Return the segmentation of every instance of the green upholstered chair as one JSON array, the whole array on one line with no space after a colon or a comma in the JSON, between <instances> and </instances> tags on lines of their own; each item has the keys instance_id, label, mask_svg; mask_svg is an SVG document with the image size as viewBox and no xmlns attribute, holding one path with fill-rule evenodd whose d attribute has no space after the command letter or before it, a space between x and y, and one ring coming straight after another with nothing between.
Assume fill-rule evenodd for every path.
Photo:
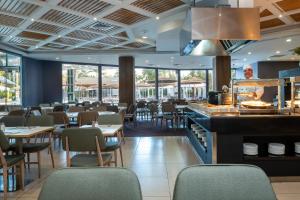
<instances>
[{"instance_id":1,"label":"green upholstered chair","mask_svg":"<svg viewBox=\"0 0 300 200\"><path fill-rule=\"evenodd\" d=\"M244 200L277 200L269 180L265 173L259 168L255 166L243 165L199 165L197 166L192 166L184 169L178 174L175 185L173 196L173 200Z\"/></svg>"},{"instance_id":2,"label":"green upholstered chair","mask_svg":"<svg viewBox=\"0 0 300 200\"><path fill-rule=\"evenodd\" d=\"M142 200L141 188L137 176L133 172L127 169L115 168L74 168L70 169L64 169L58 170L50 175L46 180L40 192L38 200L101 200Z\"/></svg>"},{"instance_id":3,"label":"green upholstered chair","mask_svg":"<svg viewBox=\"0 0 300 200\"><path fill-rule=\"evenodd\" d=\"M122 148L121 144L124 139L123 129L121 129L118 133L117 138L109 138L106 143L106 148L101 151L106 152L114 152L114 158L115 158L114 162L117 167L117 150L119 150L120 154L121 163L122 167L124 166L123 159ZM118 125L123 124L123 119L121 114L113 114L111 115L100 115L98 119L98 124L101 125Z\"/></svg>"},{"instance_id":4,"label":"green upholstered chair","mask_svg":"<svg viewBox=\"0 0 300 200\"><path fill-rule=\"evenodd\" d=\"M3 178L3 190L4 196L3 194L4 200L8 199L7 198L8 180L8 170L11 168L15 168L16 170L16 166L19 166L19 173L21 178L21 182L20 184L22 190L24 187L24 154L11 155L5 154L3 153L10 150L10 145L8 140L2 131L0 131L0 168L2 168Z\"/></svg>"},{"instance_id":5,"label":"green upholstered chair","mask_svg":"<svg viewBox=\"0 0 300 200\"><path fill-rule=\"evenodd\" d=\"M110 165L111 159L112 157L110 153L101 153L102 150L106 148L105 141L102 133L100 129L96 128L70 128L64 130L62 134L62 140L63 148L66 152L67 164L68 167L94 167L99 166ZM70 158L70 152L81 152ZM95 152L92 154L86 154L86 152Z\"/></svg>"},{"instance_id":6,"label":"green upholstered chair","mask_svg":"<svg viewBox=\"0 0 300 200\"><path fill-rule=\"evenodd\" d=\"M52 145L52 132L48 132L46 133L41 134L41 142L37 142L37 138L36 138L34 143L30 143L30 140L28 143L24 143L23 146L23 152L28 155L27 156L27 162L28 168L30 168L30 164L37 164L38 166L38 176L40 179L41 175L41 159L40 152L46 149L48 149L50 154L53 169L55 167L53 154ZM26 125L29 126L50 126L48 127L54 126L53 120L52 116L45 115L43 116L30 116L27 120ZM30 161L30 154L31 154L36 152L37 156L37 162L34 162ZM13 147L16 152L17 150L17 146L14 145ZM47 142L45 142L45 138L49 138Z\"/></svg>"},{"instance_id":7,"label":"green upholstered chair","mask_svg":"<svg viewBox=\"0 0 300 200\"><path fill-rule=\"evenodd\" d=\"M22 109L17 109L19 110L11 110L8 114L8 116L25 116L26 112Z\"/></svg>"},{"instance_id":8,"label":"green upholstered chair","mask_svg":"<svg viewBox=\"0 0 300 200\"><path fill-rule=\"evenodd\" d=\"M59 144L61 144L61 135L64 129L69 127L70 122L68 117L66 113L64 112L51 112L46 114L49 115L53 117L55 128L53 132L53 137L54 139L57 138L59 139Z\"/></svg>"},{"instance_id":9,"label":"green upholstered chair","mask_svg":"<svg viewBox=\"0 0 300 200\"><path fill-rule=\"evenodd\" d=\"M78 114L77 121L79 125L79 126L86 125L91 125L93 121L97 121L98 117L99 116L97 111L87 111L85 112L79 112Z\"/></svg>"},{"instance_id":10,"label":"green upholstered chair","mask_svg":"<svg viewBox=\"0 0 300 200\"><path fill-rule=\"evenodd\" d=\"M4 122L2 123L4 123L6 127L14 127L25 126L25 121L26 121L24 116L5 116L0 119L0 123Z\"/></svg>"}]
</instances>

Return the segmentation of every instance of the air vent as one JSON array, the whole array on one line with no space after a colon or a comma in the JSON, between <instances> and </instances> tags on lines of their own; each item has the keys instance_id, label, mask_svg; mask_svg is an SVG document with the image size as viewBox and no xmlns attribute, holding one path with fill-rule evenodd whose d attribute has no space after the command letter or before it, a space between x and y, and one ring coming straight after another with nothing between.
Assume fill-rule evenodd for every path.
<instances>
[{"instance_id":1,"label":"air vent","mask_svg":"<svg viewBox=\"0 0 300 200\"><path fill-rule=\"evenodd\" d=\"M113 28L113 26L109 24L100 22L96 23L92 26L90 27L94 29L99 29L103 31L108 31Z\"/></svg>"},{"instance_id":2,"label":"air vent","mask_svg":"<svg viewBox=\"0 0 300 200\"><path fill-rule=\"evenodd\" d=\"M247 40L220 40L220 42L224 48L228 53L233 53L237 51L243 47L247 44L253 41Z\"/></svg>"}]
</instances>

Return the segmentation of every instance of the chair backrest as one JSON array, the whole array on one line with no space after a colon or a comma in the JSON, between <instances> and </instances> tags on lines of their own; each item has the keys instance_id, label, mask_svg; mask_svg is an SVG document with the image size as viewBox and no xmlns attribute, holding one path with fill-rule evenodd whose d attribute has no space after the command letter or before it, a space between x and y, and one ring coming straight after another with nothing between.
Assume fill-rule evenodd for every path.
<instances>
[{"instance_id":1,"label":"chair backrest","mask_svg":"<svg viewBox=\"0 0 300 200\"><path fill-rule=\"evenodd\" d=\"M103 111L107 111L107 107L102 105L98 107L93 107L93 109L91 110L100 112Z\"/></svg>"},{"instance_id":2,"label":"chair backrest","mask_svg":"<svg viewBox=\"0 0 300 200\"><path fill-rule=\"evenodd\" d=\"M91 125L93 121L97 121L99 115L97 111L87 111L85 112L79 112L78 115L77 119L79 126L86 125Z\"/></svg>"},{"instance_id":3,"label":"chair backrest","mask_svg":"<svg viewBox=\"0 0 300 200\"><path fill-rule=\"evenodd\" d=\"M3 131L0 130L0 146L2 151L4 151L8 150L10 146L9 142L7 138L3 132Z\"/></svg>"},{"instance_id":4,"label":"chair backrest","mask_svg":"<svg viewBox=\"0 0 300 200\"><path fill-rule=\"evenodd\" d=\"M176 111L175 106L175 105L169 102L163 102L162 105L162 112L165 113L171 113Z\"/></svg>"},{"instance_id":5,"label":"chair backrest","mask_svg":"<svg viewBox=\"0 0 300 200\"><path fill-rule=\"evenodd\" d=\"M139 181L136 175L131 171L127 169L119 168L74 168L70 169L61 169L54 172L47 178L45 182L39 195L39 200L84 200L99 200L97 199L106 200L142 200L141 190Z\"/></svg>"},{"instance_id":6,"label":"chair backrest","mask_svg":"<svg viewBox=\"0 0 300 200\"><path fill-rule=\"evenodd\" d=\"M96 102L92 102L91 106L92 105L94 107L99 107L101 104L101 102L97 101Z\"/></svg>"},{"instance_id":7,"label":"chair backrest","mask_svg":"<svg viewBox=\"0 0 300 200\"><path fill-rule=\"evenodd\" d=\"M20 110L12 110L7 114L10 116L24 116L26 112L22 109L18 109Z\"/></svg>"},{"instance_id":8,"label":"chair backrest","mask_svg":"<svg viewBox=\"0 0 300 200\"><path fill-rule=\"evenodd\" d=\"M234 199L251 200L277 200L269 180L265 173L258 167L246 165L197 165L199 166L194 166L183 169L178 175L176 181L173 196L173 200L230 200Z\"/></svg>"},{"instance_id":9,"label":"chair backrest","mask_svg":"<svg viewBox=\"0 0 300 200\"><path fill-rule=\"evenodd\" d=\"M41 107L51 107L51 104L49 103L43 103L38 105Z\"/></svg>"},{"instance_id":10,"label":"chair backrest","mask_svg":"<svg viewBox=\"0 0 300 200\"><path fill-rule=\"evenodd\" d=\"M2 122L6 125L4 126L11 127L25 126L25 122L26 120L24 116L5 116L0 119L1 124Z\"/></svg>"},{"instance_id":11,"label":"chair backrest","mask_svg":"<svg viewBox=\"0 0 300 200\"><path fill-rule=\"evenodd\" d=\"M150 103L152 104L148 104L150 105L148 106L151 114L158 113L158 105L154 103Z\"/></svg>"},{"instance_id":12,"label":"chair backrest","mask_svg":"<svg viewBox=\"0 0 300 200\"><path fill-rule=\"evenodd\" d=\"M100 129L98 128L67 128L69 129L64 129L62 135L62 139L63 149L67 151L66 144L66 137L68 137L69 152L70 151L78 152L93 151L97 151L96 140L96 136L97 136L100 147L100 149L104 149L105 147L105 140L103 135Z\"/></svg>"},{"instance_id":13,"label":"chair backrest","mask_svg":"<svg viewBox=\"0 0 300 200\"><path fill-rule=\"evenodd\" d=\"M137 108L145 108L146 106L146 101L142 101L142 100L138 102L137 103Z\"/></svg>"},{"instance_id":14,"label":"chair backrest","mask_svg":"<svg viewBox=\"0 0 300 200\"><path fill-rule=\"evenodd\" d=\"M45 115L41 116L30 116L27 120L26 125L29 126L52 126L54 125L54 121L53 116L48 115Z\"/></svg>"},{"instance_id":15,"label":"chair backrest","mask_svg":"<svg viewBox=\"0 0 300 200\"><path fill-rule=\"evenodd\" d=\"M47 115L53 116L54 125L55 124L63 124L68 125L69 123L69 119L66 113L64 112L51 112L46 114L49 114Z\"/></svg>"},{"instance_id":16,"label":"chair backrest","mask_svg":"<svg viewBox=\"0 0 300 200\"><path fill-rule=\"evenodd\" d=\"M79 106L70 106L68 110L68 112L81 112L85 111L85 107Z\"/></svg>"},{"instance_id":17,"label":"chair backrest","mask_svg":"<svg viewBox=\"0 0 300 200\"><path fill-rule=\"evenodd\" d=\"M98 124L103 125L116 125L123 124L122 115L120 114L113 114L111 115L100 115L98 119Z\"/></svg>"},{"instance_id":18,"label":"chair backrest","mask_svg":"<svg viewBox=\"0 0 300 200\"><path fill-rule=\"evenodd\" d=\"M1 105L0 108L0 112L6 112L7 110L7 106L3 105Z\"/></svg>"},{"instance_id":19,"label":"chair backrest","mask_svg":"<svg viewBox=\"0 0 300 200\"><path fill-rule=\"evenodd\" d=\"M118 113L119 111L118 106L107 106L106 109L108 111L114 112Z\"/></svg>"},{"instance_id":20,"label":"chair backrest","mask_svg":"<svg viewBox=\"0 0 300 200\"><path fill-rule=\"evenodd\" d=\"M53 112L63 112L64 110L64 106L62 105L55 105L53 109Z\"/></svg>"}]
</instances>

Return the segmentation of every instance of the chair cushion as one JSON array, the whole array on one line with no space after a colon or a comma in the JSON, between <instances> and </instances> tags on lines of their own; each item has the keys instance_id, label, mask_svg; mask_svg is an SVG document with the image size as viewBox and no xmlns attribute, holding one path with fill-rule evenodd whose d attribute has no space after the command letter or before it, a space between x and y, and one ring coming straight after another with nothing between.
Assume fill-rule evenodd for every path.
<instances>
[{"instance_id":1,"label":"chair cushion","mask_svg":"<svg viewBox=\"0 0 300 200\"><path fill-rule=\"evenodd\" d=\"M121 141L108 141L107 143L106 141L105 148L105 149L101 150L105 152L113 151L119 148L121 144Z\"/></svg>"},{"instance_id":2,"label":"chair cushion","mask_svg":"<svg viewBox=\"0 0 300 200\"><path fill-rule=\"evenodd\" d=\"M23 146L23 152L26 153L32 153L36 152L41 151L49 147L50 143L48 142L44 142L46 143L24 143ZM10 148L10 150L14 151L18 151L18 148L16 144L12 144Z\"/></svg>"},{"instance_id":3,"label":"chair cushion","mask_svg":"<svg viewBox=\"0 0 300 200\"><path fill-rule=\"evenodd\" d=\"M16 164L22 160L24 159L24 154L21 154L17 155L6 155L4 156L6 160L8 166L11 166Z\"/></svg>"},{"instance_id":4,"label":"chair cushion","mask_svg":"<svg viewBox=\"0 0 300 200\"><path fill-rule=\"evenodd\" d=\"M94 167L99 166L98 164L97 155L95 154L89 155L91 154L77 154L71 158L71 167ZM108 153L104 153L103 155L102 153L102 158L104 163L105 163L109 162L112 158L112 155Z\"/></svg>"}]
</instances>

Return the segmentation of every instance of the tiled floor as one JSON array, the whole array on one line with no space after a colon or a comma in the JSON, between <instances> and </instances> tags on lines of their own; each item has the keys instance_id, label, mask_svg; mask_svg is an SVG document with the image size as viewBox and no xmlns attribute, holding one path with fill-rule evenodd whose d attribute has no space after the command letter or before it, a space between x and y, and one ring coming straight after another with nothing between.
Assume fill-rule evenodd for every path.
<instances>
[{"instance_id":1,"label":"tiled floor","mask_svg":"<svg viewBox=\"0 0 300 200\"><path fill-rule=\"evenodd\" d=\"M123 150L125 166L133 170L139 178L142 189L144 200L171 200L173 189L176 177L179 171L183 168L189 165L200 164L201 162L194 152L191 145L186 137L145 137L127 138ZM45 150L42 158L43 162L42 167L43 167L42 172L43 178L37 180L37 172L35 167L31 168L30 172L26 171L28 178L36 180L25 187L25 191L20 191L9 194L10 199L20 199L29 200L37 199L41 186L46 177L53 171L51 167L50 157ZM279 200L300 200L300 182L278 182L273 183L274 189L278 196ZM64 152L56 147L55 154L56 168L66 167Z\"/></svg>"}]
</instances>

